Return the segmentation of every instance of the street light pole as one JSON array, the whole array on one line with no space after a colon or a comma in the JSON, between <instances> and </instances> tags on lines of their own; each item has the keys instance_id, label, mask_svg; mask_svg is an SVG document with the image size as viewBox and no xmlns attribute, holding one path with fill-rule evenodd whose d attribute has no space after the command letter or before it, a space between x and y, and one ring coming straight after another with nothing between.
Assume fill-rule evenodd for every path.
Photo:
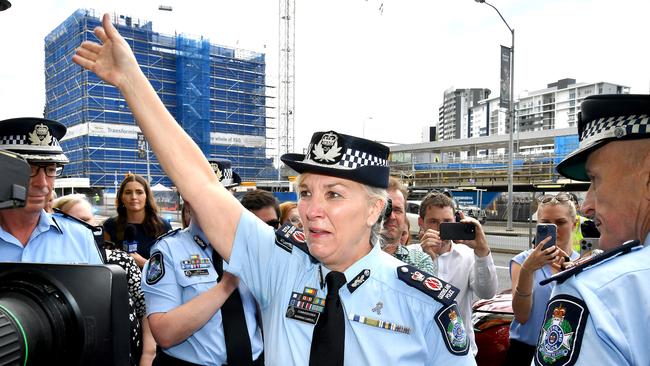
<instances>
[{"instance_id":1,"label":"street light pole","mask_svg":"<svg viewBox=\"0 0 650 366\"><path fill-rule=\"evenodd\" d=\"M475 0L476 2L488 5L494 9L500 17L510 32L511 34L510 63L510 80L509 103L509 111L508 113L510 126L509 131L508 170L508 190L507 213L507 231L513 231L513 170L514 150L513 135L516 122L514 107L514 56L515 32L513 28L511 28L498 9L491 4L483 0Z\"/></svg>"}]
</instances>

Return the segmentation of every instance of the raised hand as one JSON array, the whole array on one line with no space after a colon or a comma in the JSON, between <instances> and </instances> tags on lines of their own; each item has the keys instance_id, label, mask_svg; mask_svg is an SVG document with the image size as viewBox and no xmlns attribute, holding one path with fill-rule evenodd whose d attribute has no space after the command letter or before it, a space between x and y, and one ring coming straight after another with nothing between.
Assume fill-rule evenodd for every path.
<instances>
[{"instance_id":1,"label":"raised hand","mask_svg":"<svg viewBox=\"0 0 650 366\"><path fill-rule=\"evenodd\" d=\"M103 27L96 27L93 32L101 42L101 45L97 43L89 41L84 41L76 51L72 61L86 69L93 72L104 81L115 86L119 89L125 84L129 82L129 77L132 72L141 72L136 59L130 47L126 41L118 32L111 22L108 14L104 14L102 21Z\"/></svg>"},{"instance_id":2,"label":"raised hand","mask_svg":"<svg viewBox=\"0 0 650 366\"><path fill-rule=\"evenodd\" d=\"M549 236L540 242L534 249L530 256L526 259L522 265L522 268L525 268L531 271L535 271L543 267L544 265L551 264L557 261L559 257L563 257L561 250L555 246L550 247L545 249L542 247L552 238Z\"/></svg>"},{"instance_id":3,"label":"raised hand","mask_svg":"<svg viewBox=\"0 0 650 366\"><path fill-rule=\"evenodd\" d=\"M450 241L446 241L440 240L439 231L429 229L424 231L420 238L421 243L421 247L424 252L428 254L434 259L438 256L446 251L448 246L450 245Z\"/></svg>"},{"instance_id":4,"label":"raised hand","mask_svg":"<svg viewBox=\"0 0 650 366\"><path fill-rule=\"evenodd\" d=\"M475 253L478 257L483 257L487 256L490 252L487 239L484 233L481 225L478 220L471 217L466 217L464 213L460 212L461 216L461 222L466 223L470 223L474 225L476 234L474 240L455 240L456 243L464 244L473 249Z\"/></svg>"}]
</instances>

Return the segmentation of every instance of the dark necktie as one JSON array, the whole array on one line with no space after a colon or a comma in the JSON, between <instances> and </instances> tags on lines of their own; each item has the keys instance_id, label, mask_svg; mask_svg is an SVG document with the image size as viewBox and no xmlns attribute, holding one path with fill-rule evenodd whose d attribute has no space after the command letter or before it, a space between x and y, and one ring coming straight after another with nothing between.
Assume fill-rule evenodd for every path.
<instances>
[{"instance_id":1,"label":"dark necktie","mask_svg":"<svg viewBox=\"0 0 650 366\"><path fill-rule=\"evenodd\" d=\"M239 291L235 289L230 296L222 306L221 311L228 365L252 365L252 353L250 341L243 309L243 305ZM212 256L213 264L219 276L218 282L223 278L223 262L221 256L213 249Z\"/></svg>"},{"instance_id":2,"label":"dark necktie","mask_svg":"<svg viewBox=\"0 0 650 366\"><path fill-rule=\"evenodd\" d=\"M345 319L342 304L338 292L341 287L347 282L343 273L332 271L326 275L327 293L325 306L314 328L310 356L309 366L342 366L344 362L345 324Z\"/></svg>"}]
</instances>

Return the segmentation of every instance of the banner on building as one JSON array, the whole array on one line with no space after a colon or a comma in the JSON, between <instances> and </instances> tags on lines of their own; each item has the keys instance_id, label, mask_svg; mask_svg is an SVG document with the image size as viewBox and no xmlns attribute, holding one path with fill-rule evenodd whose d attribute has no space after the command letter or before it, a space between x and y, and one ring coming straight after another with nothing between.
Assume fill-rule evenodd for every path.
<instances>
[{"instance_id":1,"label":"banner on building","mask_svg":"<svg viewBox=\"0 0 650 366\"><path fill-rule=\"evenodd\" d=\"M510 102L510 95L511 73L511 48L509 47L501 46L500 59L500 99L499 106L502 108L509 108Z\"/></svg>"},{"instance_id":2,"label":"banner on building","mask_svg":"<svg viewBox=\"0 0 650 366\"><path fill-rule=\"evenodd\" d=\"M241 135L237 134L222 133L214 132L210 132L210 143L214 145L238 146L245 147L253 147L258 148L266 146L266 140L264 136Z\"/></svg>"}]
</instances>

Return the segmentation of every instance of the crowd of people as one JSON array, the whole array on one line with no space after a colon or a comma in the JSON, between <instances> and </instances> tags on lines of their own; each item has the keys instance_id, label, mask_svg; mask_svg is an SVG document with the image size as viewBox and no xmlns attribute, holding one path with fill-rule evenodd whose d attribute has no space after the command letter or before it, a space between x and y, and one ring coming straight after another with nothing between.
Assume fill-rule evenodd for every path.
<instances>
[{"instance_id":1,"label":"crowd of people","mask_svg":"<svg viewBox=\"0 0 650 366\"><path fill-rule=\"evenodd\" d=\"M471 321L473 299L494 297L498 287L495 264L482 224L458 211L445 193L431 192L420 203L418 239L412 244L405 212L408 191L399 180L390 176L389 149L380 143L331 131L314 133L305 154L284 154L281 161L300 174L295 183L297 202L280 203L270 192L253 189L237 200L230 190L242 181L227 159L208 160L168 112L140 69L126 41L104 15L103 24L94 31L100 43L83 42L72 60L120 90L164 169L183 197L182 229L173 229L160 215L147 180L136 174L127 174L115 196L116 215L99 224L93 216L91 203L82 195L53 197L54 181L68 161L59 144L67 129L60 123L42 118L22 118L0 121L0 148L20 153L32 167L25 207L0 211L0 260L18 262L117 264L127 271L131 365L381 365L432 364L474 365L478 350ZM510 262L513 319L505 365L591 365L648 365L650 357L644 346L650 298L649 272L650 214L650 95L605 95L585 98L578 123L580 146L556 167L567 178L591 183L581 208L569 193L541 196L537 209L538 223L556 225L555 245L547 246L551 237L537 237L532 248L514 256ZM601 234L601 252L580 258L576 242L583 216L594 220ZM455 222L471 228L472 238L452 239L442 236L442 227ZM102 225L103 236L92 228Z\"/></svg>"}]
</instances>

